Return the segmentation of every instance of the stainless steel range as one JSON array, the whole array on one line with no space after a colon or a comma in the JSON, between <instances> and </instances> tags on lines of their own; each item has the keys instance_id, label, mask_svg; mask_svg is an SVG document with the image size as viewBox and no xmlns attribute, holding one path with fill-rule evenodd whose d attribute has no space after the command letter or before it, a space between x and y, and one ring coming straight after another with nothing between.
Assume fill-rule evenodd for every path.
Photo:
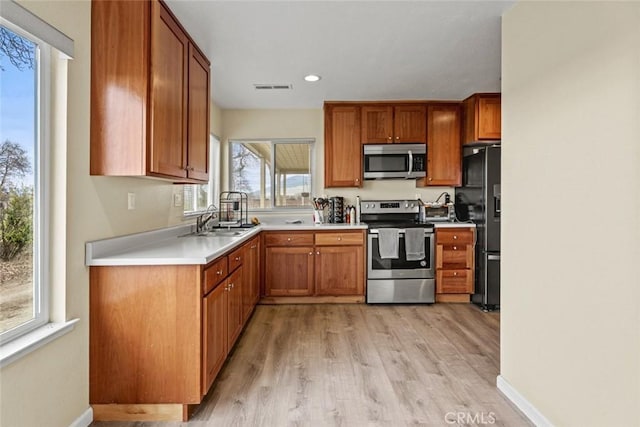
<instances>
[{"instance_id":1,"label":"stainless steel range","mask_svg":"<svg viewBox=\"0 0 640 427\"><path fill-rule=\"evenodd\" d=\"M419 223L420 204L419 200L368 200L360 203L361 221L368 224L367 271L367 303L435 303L434 231L433 224ZM416 246L420 249L416 253Z\"/></svg>"}]
</instances>

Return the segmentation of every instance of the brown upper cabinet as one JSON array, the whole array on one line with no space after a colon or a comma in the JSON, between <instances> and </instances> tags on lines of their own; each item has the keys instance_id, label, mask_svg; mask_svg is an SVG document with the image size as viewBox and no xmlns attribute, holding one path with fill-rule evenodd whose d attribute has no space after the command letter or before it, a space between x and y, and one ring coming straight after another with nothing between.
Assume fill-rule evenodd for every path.
<instances>
[{"instance_id":1,"label":"brown upper cabinet","mask_svg":"<svg viewBox=\"0 0 640 427\"><path fill-rule=\"evenodd\" d=\"M207 182L209 173L208 156L209 120L210 64L164 3L158 0L124 1L101 0L92 2L91 129L91 175L147 176L167 179L177 182Z\"/></svg>"},{"instance_id":2,"label":"brown upper cabinet","mask_svg":"<svg viewBox=\"0 0 640 427\"><path fill-rule=\"evenodd\" d=\"M357 105L325 103L325 187L362 187L362 148L360 140L361 131L360 120L361 107Z\"/></svg>"},{"instance_id":3,"label":"brown upper cabinet","mask_svg":"<svg viewBox=\"0 0 640 427\"><path fill-rule=\"evenodd\" d=\"M501 93L480 93L471 96L463 101L463 144L486 141L499 141L501 138Z\"/></svg>"},{"instance_id":4,"label":"brown upper cabinet","mask_svg":"<svg viewBox=\"0 0 640 427\"><path fill-rule=\"evenodd\" d=\"M362 124L361 140L363 144L397 143L426 143L426 105L399 104L382 104L378 105L365 105L361 106Z\"/></svg>"},{"instance_id":5,"label":"brown upper cabinet","mask_svg":"<svg viewBox=\"0 0 640 427\"><path fill-rule=\"evenodd\" d=\"M461 186L461 166L462 158L460 138L460 106L458 102L449 104L429 104L427 108L427 176L417 181L416 186Z\"/></svg>"}]
</instances>

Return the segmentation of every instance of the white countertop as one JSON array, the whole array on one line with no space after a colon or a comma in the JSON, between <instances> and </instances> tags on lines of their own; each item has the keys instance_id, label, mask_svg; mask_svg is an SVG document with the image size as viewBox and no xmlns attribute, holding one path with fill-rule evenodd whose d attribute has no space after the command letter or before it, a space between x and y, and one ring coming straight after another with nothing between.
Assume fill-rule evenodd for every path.
<instances>
[{"instance_id":1,"label":"white countertop","mask_svg":"<svg viewBox=\"0 0 640 427\"><path fill-rule=\"evenodd\" d=\"M367 228L366 224L351 225L347 224L327 224L318 225L304 224L262 224L251 229L246 233L240 236L184 236L192 231L192 225L177 226L165 229L94 241L85 243L85 265L91 266L163 265L182 265L207 264L216 258L228 252L251 238L263 230L279 230L283 231L304 230L320 231L327 230L362 230Z\"/></svg>"}]
</instances>

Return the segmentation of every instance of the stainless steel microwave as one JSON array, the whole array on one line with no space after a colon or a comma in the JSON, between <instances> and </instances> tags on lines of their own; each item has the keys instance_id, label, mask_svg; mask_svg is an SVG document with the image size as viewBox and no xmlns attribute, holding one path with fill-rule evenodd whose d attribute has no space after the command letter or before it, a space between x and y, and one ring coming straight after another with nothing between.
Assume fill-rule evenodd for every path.
<instances>
[{"instance_id":1,"label":"stainless steel microwave","mask_svg":"<svg viewBox=\"0 0 640 427\"><path fill-rule=\"evenodd\" d=\"M368 180L375 179L414 179L426 176L426 144L371 144L364 146L363 164L364 178Z\"/></svg>"}]
</instances>

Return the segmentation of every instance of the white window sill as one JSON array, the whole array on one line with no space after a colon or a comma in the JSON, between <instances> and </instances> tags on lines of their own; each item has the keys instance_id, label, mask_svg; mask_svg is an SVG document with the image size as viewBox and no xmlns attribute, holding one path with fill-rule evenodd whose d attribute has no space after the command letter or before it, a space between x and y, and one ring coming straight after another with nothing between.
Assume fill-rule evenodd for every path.
<instances>
[{"instance_id":1,"label":"white window sill","mask_svg":"<svg viewBox=\"0 0 640 427\"><path fill-rule=\"evenodd\" d=\"M49 323L33 331L0 346L0 368L3 368L11 363L32 352L50 342L66 334L74 329L75 324L80 320L76 318L66 322L54 323Z\"/></svg>"}]
</instances>

